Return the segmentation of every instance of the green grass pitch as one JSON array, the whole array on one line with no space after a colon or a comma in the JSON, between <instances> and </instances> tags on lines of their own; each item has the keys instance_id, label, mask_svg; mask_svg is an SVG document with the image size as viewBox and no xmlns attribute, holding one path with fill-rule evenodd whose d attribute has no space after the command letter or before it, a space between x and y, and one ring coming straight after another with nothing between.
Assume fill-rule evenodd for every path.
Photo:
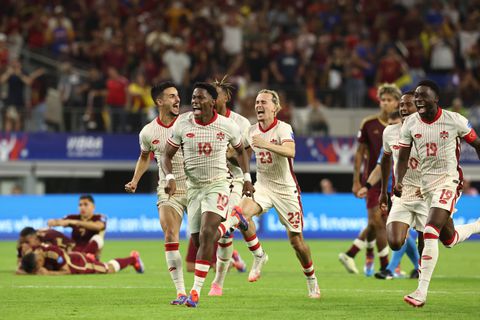
<instances>
[{"instance_id":1,"label":"green grass pitch","mask_svg":"<svg viewBox=\"0 0 480 320\"><path fill-rule=\"evenodd\" d=\"M272 319L280 320L341 319L479 319L480 297L480 241L467 242L452 249L440 249L439 262L435 271L427 303L424 308L414 309L403 302L402 297L416 288L416 280L397 279L389 281L382 281L360 275L348 275L337 259L338 253L348 248L350 241L308 241L312 252L322 294L321 300L308 299L305 280L298 262L287 241L262 241L270 259L257 283L248 283L246 273L241 274L232 269L226 280L223 297L207 297L213 271L208 275L198 309L190 309L183 306L170 306L169 302L176 294L165 266L163 242L159 241L107 241L102 257L104 261L117 257L127 256L132 248L139 250L146 266L146 274L136 274L132 267L114 275L65 276L51 277L14 275L15 261L15 242L0 242L0 319L64 319L68 318L101 319ZM236 241L235 246L250 266L252 258L242 241ZM193 283L193 274L189 273L185 275L187 291ZM401 265L405 271L411 271L411 265L406 256ZM365 254L359 253L356 264L361 269ZM181 249L183 256L186 249L186 243L182 242Z\"/></svg>"}]
</instances>

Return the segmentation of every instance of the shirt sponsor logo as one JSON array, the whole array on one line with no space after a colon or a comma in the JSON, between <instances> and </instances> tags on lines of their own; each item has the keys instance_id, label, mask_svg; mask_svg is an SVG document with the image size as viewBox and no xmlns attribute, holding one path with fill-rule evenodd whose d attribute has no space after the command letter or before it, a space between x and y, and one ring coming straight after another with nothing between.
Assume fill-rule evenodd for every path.
<instances>
[{"instance_id":1,"label":"shirt sponsor logo","mask_svg":"<svg viewBox=\"0 0 480 320\"><path fill-rule=\"evenodd\" d=\"M449 133L447 131L444 131L440 132L440 138L445 139L447 139L449 137Z\"/></svg>"},{"instance_id":2,"label":"shirt sponsor logo","mask_svg":"<svg viewBox=\"0 0 480 320\"><path fill-rule=\"evenodd\" d=\"M195 137L195 134L193 133L188 133L187 132L186 137L191 138Z\"/></svg>"},{"instance_id":3,"label":"shirt sponsor logo","mask_svg":"<svg viewBox=\"0 0 480 320\"><path fill-rule=\"evenodd\" d=\"M413 136L418 139L422 137L422 136L423 135L418 133Z\"/></svg>"}]
</instances>

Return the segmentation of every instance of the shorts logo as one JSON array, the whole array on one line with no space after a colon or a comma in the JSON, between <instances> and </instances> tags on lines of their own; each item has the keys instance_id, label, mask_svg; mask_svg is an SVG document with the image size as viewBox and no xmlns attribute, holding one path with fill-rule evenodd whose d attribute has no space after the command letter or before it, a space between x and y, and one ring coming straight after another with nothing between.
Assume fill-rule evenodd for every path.
<instances>
[{"instance_id":1,"label":"shorts logo","mask_svg":"<svg viewBox=\"0 0 480 320\"><path fill-rule=\"evenodd\" d=\"M422 137L422 136L423 135L418 133L413 136L418 139Z\"/></svg>"},{"instance_id":2,"label":"shorts logo","mask_svg":"<svg viewBox=\"0 0 480 320\"><path fill-rule=\"evenodd\" d=\"M443 199L442 199L438 201L442 204L447 204L447 201Z\"/></svg>"},{"instance_id":3,"label":"shorts logo","mask_svg":"<svg viewBox=\"0 0 480 320\"><path fill-rule=\"evenodd\" d=\"M217 140L222 141L225 139L225 134L222 132L218 132L216 135Z\"/></svg>"},{"instance_id":4,"label":"shorts logo","mask_svg":"<svg viewBox=\"0 0 480 320\"><path fill-rule=\"evenodd\" d=\"M397 150L401 148L399 147L401 146L395 145L394 144L393 149Z\"/></svg>"},{"instance_id":5,"label":"shorts logo","mask_svg":"<svg viewBox=\"0 0 480 320\"><path fill-rule=\"evenodd\" d=\"M195 137L195 134L193 133L188 133L187 132L186 137L191 138Z\"/></svg>"},{"instance_id":6,"label":"shorts logo","mask_svg":"<svg viewBox=\"0 0 480 320\"><path fill-rule=\"evenodd\" d=\"M449 137L449 133L447 131L444 131L440 132L440 138L445 139L447 139Z\"/></svg>"},{"instance_id":7,"label":"shorts logo","mask_svg":"<svg viewBox=\"0 0 480 320\"><path fill-rule=\"evenodd\" d=\"M159 140L154 140L153 139L152 144L158 144L159 142Z\"/></svg>"}]
</instances>

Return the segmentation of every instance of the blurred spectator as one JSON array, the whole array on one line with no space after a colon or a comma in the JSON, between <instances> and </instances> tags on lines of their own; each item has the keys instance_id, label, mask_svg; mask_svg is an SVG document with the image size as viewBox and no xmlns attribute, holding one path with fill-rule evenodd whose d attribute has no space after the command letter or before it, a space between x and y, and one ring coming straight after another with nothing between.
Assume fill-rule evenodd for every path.
<instances>
[{"instance_id":1,"label":"blurred spectator","mask_svg":"<svg viewBox=\"0 0 480 320\"><path fill-rule=\"evenodd\" d=\"M156 111L154 107L154 102L151 97L151 87L146 83L144 75L141 73L137 73L134 81L129 84L128 88L129 104L128 102L130 112L129 119L129 124L134 132L140 130L143 125L152 120L156 117Z\"/></svg>"},{"instance_id":2,"label":"blurred spectator","mask_svg":"<svg viewBox=\"0 0 480 320\"><path fill-rule=\"evenodd\" d=\"M407 73L408 69L405 63L401 57L396 51L395 47L391 46L386 49L386 53L381 59L377 71L376 80L376 84L387 83L394 83L405 73Z\"/></svg>"},{"instance_id":3,"label":"blurred spectator","mask_svg":"<svg viewBox=\"0 0 480 320\"><path fill-rule=\"evenodd\" d=\"M335 194L336 192L335 188L333 186L332 181L327 178L322 178L319 184L320 185L321 193L326 194Z\"/></svg>"},{"instance_id":4,"label":"blurred spectator","mask_svg":"<svg viewBox=\"0 0 480 320\"><path fill-rule=\"evenodd\" d=\"M11 195L19 195L23 194L23 188L18 184L14 184L11 189L10 192Z\"/></svg>"},{"instance_id":5,"label":"blurred spectator","mask_svg":"<svg viewBox=\"0 0 480 320\"><path fill-rule=\"evenodd\" d=\"M186 47L182 40L176 39L174 42L174 46L166 51L163 55L162 59L164 64L165 64L169 74L169 76L176 85L180 87L180 94L184 94L184 90L181 89L188 87L189 77L188 72L190 68L191 64L191 60L190 56L186 52Z\"/></svg>"},{"instance_id":6,"label":"blurred spectator","mask_svg":"<svg viewBox=\"0 0 480 320\"><path fill-rule=\"evenodd\" d=\"M48 20L47 39L47 43L49 43L51 47L52 53L57 56L63 53L68 54L70 49L70 45L74 38L74 32L71 20L64 15L63 7L57 5L54 9L54 15Z\"/></svg>"},{"instance_id":7,"label":"blurred spectator","mask_svg":"<svg viewBox=\"0 0 480 320\"><path fill-rule=\"evenodd\" d=\"M9 52L7 44L7 38L5 34L4 33L0 33L0 73L3 73L7 67L9 60Z\"/></svg>"},{"instance_id":8,"label":"blurred spectator","mask_svg":"<svg viewBox=\"0 0 480 320\"><path fill-rule=\"evenodd\" d=\"M329 94L326 95L325 99L325 103L330 106L339 106L343 105L342 89L344 85L344 77L347 60L344 48L340 46L335 46L333 49L333 53L327 60L325 66L326 75L328 83L327 85Z\"/></svg>"},{"instance_id":9,"label":"blurred spectator","mask_svg":"<svg viewBox=\"0 0 480 320\"><path fill-rule=\"evenodd\" d=\"M476 78L471 70L466 70L462 75L460 82L459 87L460 96L467 106L471 106L480 102L478 92L480 92L480 80Z\"/></svg>"},{"instance_id":10,"label":"blurred spectator","mask_svg":"<svg viewBox=\"0 0 480 320\"><path fill-rule=\"evenodd\" d=\"M19 29L20 28L14 28L9 32L7 43L8 41L9 59L11 61L20 59L20 56L24 41Z\"/></svg>"},{"instance_id":11,"label":"blurred spectator","mask_svg":"<svg viewBox=\"0 0 480 320\"><path fill-rule=\"evenodd\" d=\"M84 89L88 94L86 108L84 116L83 115L84 126L87 131L104 131L110 126L110 119L104 116L104 109L106 90L106 81L98 69L92 68L89 72L89 77L86 85Z\"/></svg>"},{"instance_id":12,"label":"blurred spectator","mask_svg":"<svg viewBox=\"0 0 480 320\"><path fill-rule=\"evenodd\" d=\"M47 131L47 124L45 116L47 107L46 103L46 99L49 82L48 76L45 74L45 70L40 69L36 72L36 76L32 79L31 90L31 130L35 132L42 132Z\"/></svg>"},{"instance_id":13,"label":"blurred spectator","mask_svg":"<svg viewBox=\"0 0 480 320\"><path fill-rule=\"evenodd\" d=\"M322 111L324 107L318 99L315 99L313 103L310 107L310 111L308 115L308 135L319 136L317 135L329 136L329 129L327 121Z\"/></svg>"},{"instance_id":14,"label":"blurred spectator","mask_svg":"<svg viewBox=\"0 0 480 320\"><path fill-rule=\"evenodd\" d=\"M471 185L471 180L466 177L465 178L463 181L463 194L468 195L474 196L478 196L479 192L476 188Z\"/></svg>"},{"instance_id":15,"label":"blurred spectator","mask_svg":"<svg viewBox=\"0 0 480 320\"><path fill-rule=\"evenodd\" d=\"M460 114L468 119L469 117L469 113L467 109L464 106L461 98L457 97L453 99L452 106L449 108L447 110L455 112Z\"/></svg>"},{"instance_id":16,"label":"blurred spectator","mask_svg":"<svg viewBox=\"0 0 480 320\"><path fill-rule=\"evenodd\" d=\"M133 130L127 122L128 112L127 114L128 89L127 91L128 81L126 78L119 74L118 70L113 67L109 67L107 71L108 77L106 84L106 103L108 106L109 117L111 122L111 131L117 133L130 132Z\"/></svg>"}]
</instances>

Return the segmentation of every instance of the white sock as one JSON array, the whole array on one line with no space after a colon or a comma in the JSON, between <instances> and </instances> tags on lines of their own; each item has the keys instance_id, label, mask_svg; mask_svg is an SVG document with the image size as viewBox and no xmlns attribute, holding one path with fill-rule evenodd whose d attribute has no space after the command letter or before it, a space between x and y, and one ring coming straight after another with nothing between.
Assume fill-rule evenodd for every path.
<instances>
[{"instance_id":1,"label":"white sock","mask_svg":"<svg viewBox=\"0 0 480 320\"><path fill-rule=\"evenodd\" d=\"M209 261L201 260L196 260L195 263L195 269L194 284L192 288L192 290L193 290L197 291L198 295L199 296L204 283L206 277L207 277L210 266L210 262Z\"/></svg>"},{"instance_id":2,"label":"white sock","mask_svg":"<svg viewBox=\"0 0 480 320\"><path fill-rule=\"evenodd\" d=\"M171 277L174 284L176 288L177 294L181 294L185 295L185 287L183 274L182 263L181 255L179 251L179 243L175 242L176 243L165 243L165 254L167 266Z\"/></svg>"},{"instance_id":3,"label":"white sock","mask_svg":"<svg viewBox=\"0 0 480 320\"><path fill-rule=\"evenodd\" d=\"M362 240L358 238L357 238L353 241L353 245L355 245L359 250L363 250L366 246L367 245L366 241Z\"/></svg>"},{"instance_id":4,"label":"white sock","mask_svg":"<svg viewBox=\"0 0 480 320\"><path fill-rule=\"evenodd\" d=\"M421 258L421 262L418 289L423 293L427 294L429 286L430 281L438 259L439 253L438 244L439 230L431 225L426 225L424 232L424 247L423 252Z\"/></svg>"},{"instance_id":5,"label":"white sock","mask_svg":"<svg viewBox=\"0 0 480 320\"><path fill-rule=\"evenodd\" d=\"M263 256L264 252L262 247L255 233L253 236L246 238L245 239L246 242L249 249L254 255L259 257Z\"/></svg>"},{"instance_id":6,"label":"white sock","mask_svg":"<svg viewBox=\"0 0 480 320\"><path fill-rule=\"evenodd\" d=\"M228 238L221 238L218 242L219 245L217 249L216 273L214 278L213 283L215 283L221 287L223 287L224 281L230 265L234 248L233 247L233 235Z\"/></svg>"},{"instance_id":7,"label":"white sock","mask_svg":"<svg viewBox=\"0 0 480 320\"><path fill-rule=\"evenodd\" d=\"M443 243L446 247L451 248L456 245L468 239L473 234L480 233L480 224L477 220L476 222L468 224L460 225L456 226L455 229L455 233L452 239L443 242Z\"/></svg>"}]
</instances>

